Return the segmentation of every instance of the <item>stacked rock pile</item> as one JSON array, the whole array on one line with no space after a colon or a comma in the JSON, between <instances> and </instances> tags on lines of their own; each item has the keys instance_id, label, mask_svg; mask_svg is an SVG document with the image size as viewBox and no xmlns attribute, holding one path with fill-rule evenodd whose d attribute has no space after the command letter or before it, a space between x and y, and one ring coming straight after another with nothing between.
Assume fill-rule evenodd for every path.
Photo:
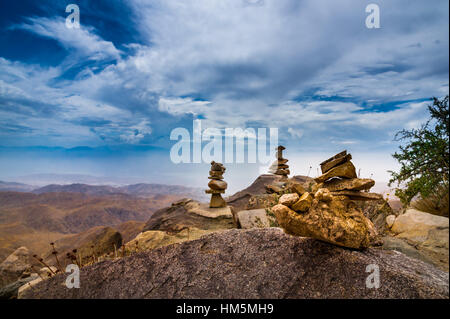
<instances>
[{"instance_id":1,"label":"stacked rock pile","mask_svg":"<svg viewBox=\"0 0 450 319\"><path fill-rule=\"evenodd\" d=\"M382 198L380 194L368 193L369 189L374 186L375 181L371 179L366 179L358 178L357 176L355 167L351 161L352 157L351 154L347 154L347 151L343 151L328 159L320 164L322 173L323 174L315 179L317 189L324 188L328 189L332 195L340 196L341 195L346 196L353 200L378 200Z\"/></svg>"},{"instance_id":2,"label":"stacked rock pile","mask_svg":"<svg viewBox=\"0 0 450 319\"><path fill-rule=\"evenodd\" d=\"M277 160L273 162L269 169L269 173L277 175L280 175L286 178L290 173L289 167L286 163L288 162L288 159L284 159L282 155L282 151L286 148L285 147L281 145L277 147Z\"/></svg>"},{"instance_id":3,"label":"stacked rock pile","mask_svg":"<svg viewBox=\"0 0 450 319\"><path fill-rule=\"evenodd\" d=\"M225 201L220 194L225 193L225 189L227 188L227 183L223 179L223 175L226 169L223 164L212 161L211 164L211 169L209 173L210 175L208 178L212 180L208 184L209 189L205 191L208 194L212 194L210 202L210 208L215 208L226 207L227 205Z\"/></svg>"},{"instance_id":4,"label":"stacked rock pile","mask_svg":"<svg viewBox=\"0 0 450 319\"><path fill-rule=\"evenodd\" d=\"M357 206L355 200L380 200L381 195L360 191L370 189L374 184L374 180L357 178L355 168L351 161L351 155L344 151L321 163L322 175L315 179L316 184L309 193L300 187L293 189L295 192L282 195L279 199L278 204L271 208L279 224L287 233L295 235L315 238L341 246L359 249L367 248L372 243L376 242L377 236L376 231L372 223Z\"/></svg>"}]
</instances>

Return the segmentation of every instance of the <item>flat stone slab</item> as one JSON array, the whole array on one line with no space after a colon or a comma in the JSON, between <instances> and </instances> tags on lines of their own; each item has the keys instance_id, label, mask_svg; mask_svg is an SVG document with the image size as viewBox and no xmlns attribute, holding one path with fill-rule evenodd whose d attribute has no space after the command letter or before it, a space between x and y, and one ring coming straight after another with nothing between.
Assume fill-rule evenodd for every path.
<instances>
[{"instance_id":1,"label":"flat stone slab","mask_svg":"<svg viewBox=\"0 0 450 319\"><path fill-rule=\"evenodd\" d=\"M344 151L340 153L339 153L332 157L321 163L320 163L322 174L326 173L328 171L332 168L336 166L352 159L351 154L347 154L347 153L348 152Z\"/></svg>"},{"instance_id":2,"label":"flat stone slab","mask_svg":"<svg viewBox=\"0 0 450 319\"><path fill-rule=\"evenodd\" d=\"M209 203L204 203L193 202L186 204L185 207L188 213L196 214L204 217L211 218L216 218L223 217L233 219L233 217L231 209L229 206L217 208L211 208L209 207Z\"/></svg>"},{"instance_id":3,"label":"flat stone slab","mask_svg":"<svg viewBox=\"0 0 450 319\"><path fill-rule=\"evenodd\" d=\"M334 196L341 196L339 195L348 196L350 199L355 200L379 200L383 198L381 194L364 192L349 190L343 190L345 191L340 191L332 192L330 193Z\"/></svg>"},{"instance_id":4,"label":"flat stone slab","mask_svg":"<svg viewBox=\"0 0 450 319\"><path fill-rule=\"evenodd\" d=\"M270 225L265 209L254 209L252 210L246 210L240 211L237 213L238 221L242 229L261 228L271 227L270 226Z\"/></svg>"}]
</instances>

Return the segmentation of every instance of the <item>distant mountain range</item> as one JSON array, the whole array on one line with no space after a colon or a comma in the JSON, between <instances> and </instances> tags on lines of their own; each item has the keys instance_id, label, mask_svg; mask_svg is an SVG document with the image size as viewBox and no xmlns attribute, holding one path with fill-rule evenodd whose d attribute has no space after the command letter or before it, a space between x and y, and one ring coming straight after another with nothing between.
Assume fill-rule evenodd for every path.
<instances>
[{"instance_id":1,"label":"distant mountain range","mask_svg":"<svg viewBox=\"0 0 450 319\"><path fill-rule=\"evenodd\" d=\"M13 182L6 182L0 181L0 191L31 192L36 194L40 194L52 192L65 192L78 193L98 196L118 194L123 194L140 197L146 197L157 198L166 195L173 195L187 197L198 200L203 200L207 199L203 188L198 188L188 187L177 185L151 184L142 183L122 186L98 185L93 185L77 183L73 184L52 184L42 187L38 187L26 184Z\"/></svg>"}]
</instances>

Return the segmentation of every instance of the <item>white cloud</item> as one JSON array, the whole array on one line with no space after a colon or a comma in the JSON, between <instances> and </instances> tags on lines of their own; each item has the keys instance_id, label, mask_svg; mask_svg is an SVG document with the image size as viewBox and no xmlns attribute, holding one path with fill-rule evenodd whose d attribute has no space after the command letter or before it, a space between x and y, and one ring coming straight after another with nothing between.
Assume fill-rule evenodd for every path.
<instances>
[{"instance_id":1,"label":"white cloud","mask_svg":"<svg viewBox=\"0 0 450 319\"><path fill-rule=\"evenodd\" d=\"M70 29L66 27L64 18L60 18L52 19L44 17L33 17L27 19L27 23L25 23L13 26L13 28L18 28L26 30L41 36L53 39L57 41L70 51L71 50L85 58L92 60L115 59L119 59L121 52L115 47L113 43L102 39L96 34L94 28L84 25L79 28L74 28Z\"/></svg>"}]
</instances>

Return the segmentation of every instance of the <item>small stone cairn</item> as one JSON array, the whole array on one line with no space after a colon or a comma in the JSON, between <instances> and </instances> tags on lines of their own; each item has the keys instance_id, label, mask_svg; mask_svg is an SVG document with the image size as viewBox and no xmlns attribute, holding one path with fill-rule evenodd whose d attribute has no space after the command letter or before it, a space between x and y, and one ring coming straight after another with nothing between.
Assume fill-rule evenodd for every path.
<instances>
[{"instance_id":1,"label":"small stone cairn","mask_svg":"<svg viewBox=\"0 0 450 319\"><path fill-rule=\"evenodd\" d=\"M282 195L279 199L278 204L271 208L280 226L289 234L314 238L341 246L359 249L364 249L377 241L377 233L372 223L357 206L355 201L368 200L380 200L382 195L367 192L376 183L371 179L362 179L357 177L355 168L351 161L351 155L344 151L320 163L322 175L314 179L316 183L308 192L302 187L292 188L293 192Z\"/></svg>"},{"instance_id":2,"label":"small stone cairn","mask_svg":"<svg viewBox=\"0 0 450 319\"><path fill-rule=\"evenodd\" d=\"M281 145L277 147L277 160L273 162L269 169L269 173L271 174L280 175L284 178L288 178L287 177L290 173L289 167L286 163L288 162L288 159L284 159L282 153L283 150L285 150L285 147Z\"/></svg>"},{"instance_id":3,"label":"small stone cairn","mask_svg":"<svg viewBox=\"0 0 450 319\"><path fill-rule=\"evenodd\" d=\"M205 191L208 194L212 194L209 207L212 208L217 208L226 207L227 205L225 201L220 194L225 193L225 189L227 188L227 183L223 179L223 175L226 169L223 164L212 161L211 164L211 169L209 173L210 175L208 178L212 180L208 184L209 189Z\"/></svg>"}]
</instances>

